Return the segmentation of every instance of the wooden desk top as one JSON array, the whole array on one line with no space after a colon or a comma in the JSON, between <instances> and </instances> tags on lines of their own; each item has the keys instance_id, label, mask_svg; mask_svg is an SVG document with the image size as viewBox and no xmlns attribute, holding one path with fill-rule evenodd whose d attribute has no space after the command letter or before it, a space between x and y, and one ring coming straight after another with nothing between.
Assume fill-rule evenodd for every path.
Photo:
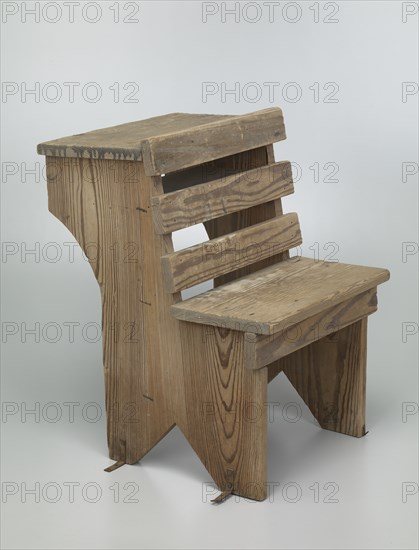
<instances>
[{"instance_id":1,"label":"wooden desk top","mask_svg":"<svg viewBox=\"0 0 419 550\"><path fill-rule=\"evenodd\" d=\"M144 141L150 138L168 134L178 133L185 130L234 117L226 115L191 114L183 113L173 113L142 120L100 129L44 142L38 145L37 150L39 154L49 156L108 159L119 160L142 160L142 145Z\"/></svg>"},{"instance_id":2,"label":"wooden desk top","mask_svg":"<svg viewBox=\"0 0 419 550\"><path fill-rule=\"evenodd\" d=\"M267 145L286 138L281 108L274 107L243 115L221 115L174 113L102 129L41 143L37 149L39 154L56 157L144 161L147 175L163 174L206 162L243 151Z\"/></svg>"}]
</instances>

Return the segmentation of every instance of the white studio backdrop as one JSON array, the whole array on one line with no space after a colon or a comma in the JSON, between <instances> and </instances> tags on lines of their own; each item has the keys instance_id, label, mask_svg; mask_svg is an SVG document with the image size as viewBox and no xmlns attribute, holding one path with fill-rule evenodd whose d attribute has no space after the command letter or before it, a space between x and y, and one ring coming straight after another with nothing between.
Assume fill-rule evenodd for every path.
<instances>
[{"instance_id":1,"label":"white studio backdrop","mask_svg":"<svg viewBox=\"0 0 419 550\"><path fill-rule=\"evenodd\" d=\"M413 548L417 546L417 371L418 325L417 272L418 246L418 3L394 1L203 2L192 1L2 2L2 310L3 370L2 477L12 493L3 500L3 543L6 548ZM51 503L41 495L39 503L22 498L22 482L44 483L93 480L107 487L113 482L101 470L108 465L103 414L96 422L86 420L87 408L77 421L50 422L41 411L44 403L78 402L103 404L101 342L96 330L101 320L100 291L86 259L65 227L48 212L44 159L36 154L36 145L43 141L172 112L241 114L273 106L282 107L288 139L275 145L276 160L292 160L296 194L283 200L284 212L298 211L304 242L301 252L307 257L389 268L392 279L378 290L379 309L369 322L367 421L371 434L360 443L331 434L320 435L305 408L302 423L280 421L271 431L273 473L282 481L298 483L303 496L297 505L282 496L262 504L229 502L216 509L202 499L202 481L209 477L177 432L159 445L144 466L122 469L111 479L139 484L138 504L107 502ZM337 481L341 496L338 505L313 503L311 484ZM182 231L174 237L177 249L206 239L202 227ZM284 378L276 380L271 395L285 402L299 402ZM25 412L37 402L41 409L27 420ZM76 322L72 336L67 325Z\"/></svg>"}]
</instances>

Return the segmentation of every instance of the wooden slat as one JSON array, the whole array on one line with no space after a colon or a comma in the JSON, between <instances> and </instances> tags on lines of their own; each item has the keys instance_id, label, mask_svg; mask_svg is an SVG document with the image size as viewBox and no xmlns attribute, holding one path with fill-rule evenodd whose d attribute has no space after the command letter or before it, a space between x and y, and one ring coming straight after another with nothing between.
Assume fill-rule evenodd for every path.
<instances>
[{"instance_id":1,"label":"wooden slat","mask_svg":"<svg viewBox=\"0 0 419 550\"><path fill-rule=\"evenodd\" d=\"M293 352L343 328L377 311L377 288L375 287L339 304L295 324L284 323L282 329L270 336L245 334L244 343L245 367L252 369L256 369L264 367Z\"/></svg>"},{"instance_id":2,"label":"wooden slat","mask_svg":"<svg viewBox=\"0 0 419 550\"><path fill-rule=\"evenodd\" d=\"M284 322L290 324L300 322L378 285L389 279L389 272L385 269L318 261L303 257L281 262L265 269L171 306L171 311L178 319L212 325L259 334L274 334L282 329Z\"/></svg>"},{"instance_id":3,"label":"wooden slat","mask_svg":"<svg viewBox=\"0 0 419 550\"><path fill-rule=\"evenodd\" d=\"M281 199L277 199L211 220L203 223L210 239L214 239L226 234L231 233L252 225L283 215ZM213 162L218 166L221 165L224 173L235 173L275 163L274 149L272 143L268 146L244 152L225 158ZM214 288L232 281L238 278L243 277L286 259L289 257L289 251L287 250L274 256L269 257L231 272L223 275L214 279Z\"/></svg>"},{"instance_id":4,"label":"wooden slat","mask_svg":"<svg viewBox=\"0 0 419 550\"><path fill-rule=\"evenodd\" d=\"M271 108L240 116L237 116L195 127L182 131L150 138L144 141L143 148L143 157L146 174L151 175L158 175L180 170L187 167L201 164L212 160L277 142L286 138L284 123L281 108Z\"/></svg>"},{"instance_id":5,"label":"wooden slat","mask_svg":"<svg viewBox=\"0 0 419 550\"><path fill-rule=\"evenodd\" d=\"M162 257L162 261L167 287L170 292L176 292L265 258L272 256L302 243L297 214L291 213L286 215L263 222L207 242Z\"/></svg>"},{"instance_id":6,"label":"wooden slat","mask_svg":"<svg viewBox=\"0 0 419 550\"><path fill-rule=\"evenodd\" d=\"M228 176L263 166L267 164L272 164L276 161L273 157L268 163L268 156L267 152L268 148L273 148L273 144L269 146L264 146L251 150L213 160L202 164L166 174L162 178L164 193L168 193L179 190L199 184L205 183Z\"/></svg>"},{"instance_id":7,"label":"wooden slat","mask_svg":"<svg viewBox=\"0 0 419 550\"><path fill-rule=\"evenodd\" d=\"M294 192L290 162L286 161L232 175L206 183L189 187L185 189L153 197L153 213L157 233L166 234L196 224L213 219L282 197Z\"/></svg>"}]
</instances>

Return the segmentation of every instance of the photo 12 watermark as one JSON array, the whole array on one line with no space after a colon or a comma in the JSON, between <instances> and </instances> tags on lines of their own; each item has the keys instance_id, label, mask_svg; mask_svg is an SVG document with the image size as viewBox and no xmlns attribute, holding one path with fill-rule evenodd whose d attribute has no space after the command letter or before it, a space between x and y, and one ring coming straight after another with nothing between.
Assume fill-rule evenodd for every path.
<instances>
[{"instance_id":1,"label":"photo 12 watermark","mask_svg":"<svg viewBox=\"0 0 419 550\"><path fill-rule=\"evenodd\" d=\"M402 264L403 262L404 263L412 262L414 258L417 262L417 258L415 258L419 251L419 244L418 242L410 241L405 241L407 242L402 242L401 249Z\"/></svg>"},{"instance_id":2,"label":"photo 12 watermark","mask_svg":"<svg viewBox=\"0 0 419 550\"><path fill-rule=\"evenodd\" d=\"M74 424L86 423L95 424L107 417L112 418L112 422L120 425L140 423L144 417L144 407L148 405L147 401L152 400L146 393L138 396L138 401L114 401L107 403L106 408L100 403L93 401L84 402L74 401L64 401L60 402L54 401L43 402L39 401L3 401L1 408L1 423L17 424L55 424L59 423ZM288 417L292 420L292 411Z\"/></svg>"},{"instance_id":3,"label":"photo 12 watermark","mask_svg":"<svg viewBox=\"0 0 419 550\"><path fill-rule=\"evenodd\" d=\"M72 264L81 260L89 262L97 262L106 257L107 261L112 264L137 264L139 261L140 243L130 242L126 242L120 243L116 241L111 243L105 247L96 242L88 242L83 244L83 248L76 242L48 242L42 243L38 241L30 242L25 242L3 241L1 251L1 263L12 263L16 262L24 264L28 263L33 264L48 263L46 264L68 263Z\"/></svg>"},{"instance_id":4,"label":"photo 12 watermark","mask_svg":"<svg viewBox=\"0 0 419 550\"><path fill-rule=\"evenodd\" d=\"M419 14L419 2L417 1L405 1L401 2L401 17L402 23L414 22L418 19L414 17Z\"/></svg>"},{"instance_id":5,"label":"photo 12 watermark","mask_svg":"<svg viewBox=\"0 0 419 550\"><path fill-rule=\"evenodd\" d=\"M116 504L136 504L140 502L139 494L140 490L139 484L135 482L127 482L123 483L115 482L110 485L104 485L94 481L87 482L83 483L78 481L49 481L45 482L37 481L5 481L1 482L2 502L5 505L18 502L22 504L39 504L43 503L52 504L62 503L79 504L83 503L92 504L105 501Z\"/></svg>"},{"instance_id":6,"label":"photo 12 watermark","mask_svg":"<svg viewBox=\"0 0 419 550\"><path fill-rule=\"evenodd\" d=\"M5 344L16 342L23 344L49 344L66 343L71 344L83 342L91 344L95 344L104 338L108 343L121 344L141 344L141 329L142 323L140 319L120 322L107 323L103 330L100 323L94 321L82 323L78 321L49 321L45 322L35 321L2 321L1 325L2 339L2 343ZM144 305L149 305L148 303L143 301Z\"/></svg>"},{"instance_id":7,"label":"photo 12 watermark","mask_svg":"<svg viewBox=\"0 0 419 550\"><path fill-rule=\"evenodd\" d=\"M106 83L93 81L84 82L78 81L65 81L61 82L53 81L46 82L34 81L3 81L1 85L1 97L2 103L18 102L23 104L28 103L41 103L56 104L60 102L71 104L81 102L93 104L103 101L117 103L123 103L136 104L140 102L140 83L134 81Z\"/></svg>"},{"instance_id":8,"label":"photo 12 watermark","mask_svg":"<svg viewBox=\"0 0 419 550\"><path fill-rule=\"evenodd\" d=\"M412 338L413 337L418 335L419 331L419 326L418 322L414 321L411 321L407 322L402 322L402 342L405 344L409 342Z\"/></svg>"},{"instance_id":9,"label":"photo 12 watermark","mask_svg":"<svg viewBox=\"0 0 419 550\"><path fill-rule=\"evenodd\" d=\"M265 23L278 24L282 23L289 24L295 24L303 21L308 22L326 24L336 24L340 22L340 3L332 1L320 2L310 2L248 1L206 1L201 3L201 21L205 24L218 22L224 24L252 24Z\"/></svg>"},{"instance_id":10,"label":"photo 12 watermark","mask_svg":"<svg viewBox=\"0 0 419 550\"><path fill-rule=\"evenodd\" d=\"M417 104L417 98L414 97L419 93L419 83L417 82L402 82L401 97L403 103L408 103L409 101L413 103L415 100Z\"/></svg>"},{"instance_id":11,"label":"photo 12 watermark","mask_svg":"<svg viewBox=\"0 0 419 550\"><path fill-rule=\"evenodd\" d=\"M18 422L23 424L30 423L40 424L41 423L54 424L62 422L71 424L81 422L85 422L91 424L95 424L101 420L104 416L102 406L96 402L89 402L83 403L75 401L71 401L59 402L53 401L42 403L38 401L29 403L24 401L20 402L7 401L3 401L1 410L2 412L2 423L10 423Z\"/></svg>"},{"instance_id":12,"label":"photo 12 watermark","mask_svg":"<svg viewBox=\"0 0 419 550\"><path fill-rule=\"evenodd\" d=\"M402 182L405 183L412 181L412 176L417 176L419 173L419 163L417 162L412 161L410 162L403 162L401 171L402 173ZM416 182L419 178L415 178Z\"/></svg>"},{"instance_id":13,"label":"photo 12 watermark","mask_svg":"<svg viewBox=\"0 0 419 550\"><path fill-rule=\"evenodd\" d=\"M268 503L280 502L291 504L305 503L309 502L313 504L339 504L340 502L338 495L340 491L340 487L338 483L333 481L321 482L316 481L310 484L303 484L293 481L284 482L274 481L270 481L262 484L255 482L249 482L241 487L241 492L246 493L250 492L255 495L266 495L266 499ZM206 503L215 499L219 493L219 490L214 482L204 482L202 485L201 498L202 502ZM245 502L250 503L255 503L258 501L234 494L234 489L232 494L229 499L235 503Z\"/></svg>"},{"instance_id":14,"label":"photo 12 watermark","mask_svg":"<svg viewBox=\"0 0 419 550\"><path fill-rule=\"evenodd\" d=\"M401 495L402 499L402 503L405 504L409 502L413 502L418 500L416 499L411 498L419 495L419 486L418 482L408 481L410 482L402 482Z\"/></svg>"},{"instance_id":15,"label":"photo 12 watermark","mask_svg":"<svg viewBox=\"0 0 419 550\"><path fill-rule=\"evenodd\" d=\"M266 417L269 424L281 420L293 424L299 422L303 416L303 411L302 406L298 403L293 401L284 403L276 402L267 402L261 403L253 401L246 401L240 404L239 408L229 406L221 410L218 403L210 401L204 401L201 406L201 416L214 418L221 415L223 423L227 423L231 422L238 425L242 423L256 423Z\"/></svg>"},{"instance_id":16,"label":"photo 12 watermark","mask_svg":"<svg viewBox=\"0 0 419 550\"><path fill-rule=\"evenodd\" d=\"M88 1L68 1L1 1L1 15L3 24L18 22L23 24L44 23L52 24L69 23L78 23L97 24L101 22L108 22L130 24L138 24L141 20L140 6L141 2L120 0L100 2Z\"/></svg>"},{"instance_id":17,"label":"photo 12 watermark","mask_svg":"<svg viewBox=\"0 0 419 550\"><path fill-rule=\"evenodd\" d=\"M201 83L201 99L204 104L214 100L221 101L221 103L249 103L253 104L261 102L273 104L288 103L297 103L303 100L313 101L313 103L334 104L339 103L340 91L340 87L338 83L333 81L321 82L314 82L306 84L293 81L283 83L278 81L268 81L260 82L252 81L246 82L206 81Z\"/></svg>"},{"instance_id":18,"label":"photo 12 watermark","mask_svg":"<svg viewBox=\"0 0 419 550\"><path fill-rule=\"evenodd\" d=\"M406 423L412 420L412 416L413 417L417 419L419 411L419 406L418 402L403 402L402 405L402 423Z\"/></svg>"}]
</instances>

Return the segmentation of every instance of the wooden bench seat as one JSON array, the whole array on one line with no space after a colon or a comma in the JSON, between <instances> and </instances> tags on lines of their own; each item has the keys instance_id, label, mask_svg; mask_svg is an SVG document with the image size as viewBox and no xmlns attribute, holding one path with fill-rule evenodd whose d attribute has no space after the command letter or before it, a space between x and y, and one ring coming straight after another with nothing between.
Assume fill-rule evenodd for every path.
<instances>
[{"instance_id":1,"label":"wooden bench seat","mask_svg":"<svg viewBox=\"0 0 419 550\"><path fill-rule=\"evenodd\" d=\"M373 288L389 279L389 270L339 263L318 261L303 257L298 257L271 266L173 305L170 310L176 318L185 321L207 324L251 333L272 335L296 323L349 300Z\"/></svg>"}]
</instances>

